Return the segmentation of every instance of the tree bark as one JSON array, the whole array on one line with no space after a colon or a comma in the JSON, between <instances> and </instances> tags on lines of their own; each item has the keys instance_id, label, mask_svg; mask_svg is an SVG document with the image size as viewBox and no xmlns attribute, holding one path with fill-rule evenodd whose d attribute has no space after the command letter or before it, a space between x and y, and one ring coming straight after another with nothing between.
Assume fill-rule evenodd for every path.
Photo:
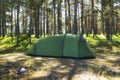
<instances>
[{"instance_id":1,"label":"tree bark","mask_svg":"<svg viewBox=\"0 0 120 80\"><path fill-rule=\"evenodd\" d=\"M62 32L62 19L61 6L62 0L59 0L58 5L58 34L61 34Z\"/></svg>"},{"instance_id":2,"label":"tree bark","mask_svg":"<svg viewBox=\"0 0 120 80\"><path fill-rule=\"evenodd\" d=\"M102 6L101 18L102 22L101 20L102 28L102 32L104 35L105 31L105 25L104 12L105 4L105 0L101 0L101 8Z\"/></svg>"},{"instance_id":3,"label":"tree bark","mask_svg":"<svg viewBox=\"0 0 120 80\"><path fill-rule=\"evenodd\" d=\"M43 23L44 31L43 29L44 33L44 38L46 34L46 30L44 29L46 29L45 24L46 20L45 22L46 16L45 17L46 13L45 9L46 9L45 5L44 4L44 9L43 14L44 18L43 19Z\"/></svg>"},{"instance_id":4,"label":"tree bark","mask_svg":"<svg viewBox=\"0 0 120 80\"><path fill-rule=\"evenodd\" d=\"M46 34L49 34L49 13L47 9L46 12ZM48 6L48 4L46 4L46 9Z\"/></svg>"},{"instance_id":5,"label":"tree bark","mask_svg":"<svg viewBox=\"0 0 120 80\"><path fill-rule=\"evenodd\" d=\"M54 25L54 36L56 33L56 2L55 1L57 0L53 0L53 11L54 23L53 21Z\"/></svg>"},{"instance_id":6,"label":"tree bark","mask_svg":"<svg viewBox=\"0 0 120 80\"><path fill-rule=\"evenodd\" d=\"M12 39L11 40L13 43L13 5L11 8L11 34L10 34Z\"/></svg>"},{"instance_id":7,"label":"tree bark","mask_svg":"<svg viewBox=\"0 0 120 80\"><path fill-rule=\"evenodd\" d=\"M78 0L75 0L74 3L74 17L73 30L73 34L77 34L77 8Z\"/></svg>"},{"instance_id":8,"label":"tree bark","mask_svg":"<svg viewBox=\"0 0 120 80\"><path fill-rule=\"evenodd\" d=\"M38 38L39 38L39 4L38 6L36 2L35 11L35 37Z\"/></svg>"},{"instance_id":9,"label":"tree bark","mask_svg":"<svg viewBox=\"0 0 120 80\"><path fill-rule=\"evenodd\" d=\"M6 22L6 18L5 7L5 3L3 3L2 6L2 27L1 25L2 31L2 37L5 37L5 32Z\"/></svg>"},{"instance_id":10,"label":"tree bark","mask_svg":"<svg viewBox=\"0 0 120 80\"><path fill-rule=\"evenodd\" d=\"M93 25L95 24L94 21L94 0L91 0L92 9L91 16L91 29L93 33L91 34L93 34L93 38L95 34L94 33L95 32L94 29L95 26Z\"/></svg>"},{"instance_id":11,"label":"tree bark","mask_svg":"<svg viewBox=\"0 0 120 80\"><path fill-rule=\"evenodd\" d=\"M111 0L105 0L105 7L104 5L105 9L105 22L106 32L106 36L107 40L111 41L112 39L111 34L112 36L111 32L110 19L110 15L111 17L110 12L110 8Z\"/></svg>"},{"instance_id":12,"label":"tree bark","mask_svg":"<svg viewBox=\"0 0 120 80\"><path fill-rule=\"evenodd\" d=\"M2 34L1 35L2 27L2 18L0 17L0 38ZM2 4L0 2L0 16L3 16L2 15Z\"/></svg>"},{"instance_id":13,"label":"tree bark","mask_svg":"<svg viewBox=\"0 0 120 80\"><path fill-rule=\"evenodd\" d=\"M68 22L67 17L67 6L66 2L68 1L64 0L65 10L65 33L69 32L68 31L68 23L67 20Z\"/></svg>"},{"instance_id":14,"label":"tree bark","mask_svg":"<svg viewBox=\"0 0 120 80\"><path fill-rule=\"evenodd\" d=\"M71 33L72 29L71 31L71 9L70 0L68 0L68 33Z\"/></svg>"},{"instance_id":15,"label":"tree bark","mask_svg":"<svg viewBox=\"0 0 120 80\"><path fill-rule=\"evenodd\" d=\"M81 35L85 34L84 33L83 20L84 22L83 18L84 20L84 11L83 13L84 9L84 5L83 2L84 4L83 0L82 0L81 5L81 28L82 30Z\"/></svg>"},{"instance_id":16,"label":"tree bark","mask_svg":"<svg viewBox=\"0 0 120 80\"><path fill-rule=\"evenodd\" d=\"M17 17L16 30L16 46L18 46L19 42L19 15L20 9L19 0L17 3Z\"/></svg>"}]
</instances>

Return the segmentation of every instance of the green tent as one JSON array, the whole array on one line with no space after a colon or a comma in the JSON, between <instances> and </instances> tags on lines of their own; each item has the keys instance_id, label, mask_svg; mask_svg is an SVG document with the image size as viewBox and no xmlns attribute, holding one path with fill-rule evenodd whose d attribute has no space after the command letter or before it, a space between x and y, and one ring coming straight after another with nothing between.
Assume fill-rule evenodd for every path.
<instances>
[{"instance_id":1,"label":"green tent","mask_svg":"<svg viewBox=\"0 0 120 80\"><path fill-rule=\"evenodd\" d=\"M91 49L90 48L88 44L87 44L85 39L79 35L67 34L63 34L61 35L57 35L53 36L38 40L27 52L27 54L38 56L45 56L60 57L66 57L81 58L94 58L95 56Z\"/></svg>"}]
</instances>

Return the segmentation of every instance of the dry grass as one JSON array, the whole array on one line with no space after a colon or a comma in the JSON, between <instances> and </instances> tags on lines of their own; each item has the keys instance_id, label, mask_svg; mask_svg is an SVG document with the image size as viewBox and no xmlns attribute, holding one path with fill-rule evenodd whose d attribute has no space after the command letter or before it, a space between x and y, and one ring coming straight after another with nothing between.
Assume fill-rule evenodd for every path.
<instances>
[{"instance_id":1,"label":"dry grass","mask_svg":"<svg viewBox=\"0 0 120 80\"><path fill-rule=\"evenodd\" d=\"M64 58L60 58L42 57L38 57L28 56L23 53L12 53L0 54L0 80L120 80L120 55L119 51L115 52L116 51L110 51L106 49L97 48L96 51L97 51L96 58L97 59L78 59ZM27 72L21 73L19 71L21 67L25 68Z\"/></svg>"}]
</instances>

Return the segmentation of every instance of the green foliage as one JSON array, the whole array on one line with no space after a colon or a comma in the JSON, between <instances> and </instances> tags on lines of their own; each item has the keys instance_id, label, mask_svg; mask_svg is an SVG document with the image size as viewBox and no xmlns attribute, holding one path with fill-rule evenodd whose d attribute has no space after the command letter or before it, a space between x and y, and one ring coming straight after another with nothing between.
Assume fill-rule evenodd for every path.
<instances>
[{"instance_id":1,"label":"green foliage","mask_svg":"<svg viewBox=\"0 0 120 80\"><path fill-rule=\"evenodd\" d=\"M112 38L113 40L112 41L108 41L105 36L106 35L97 35L93 37L94 36L90 35L87 37L86 38L89 44L93 47L98 47L96 46L102 47L106 47L111 48L113 46L120 47L120 35L113 35Z\"/></svg>"},{"instance_id":2,"label":"green foliage","mask_svg":"<svg viewBox=\"0 0 120 80\"><path fill-rule=\"evenodd\" d=\"M1 42L3 44L11 44L11 37L4 37Z\"/></svg>"},{"instance_id":3,"label":"green foliage","mask_svg":"<svg viewBox=\"0 0 120 80\"><path fill-rule=\"evenodd\" d=\"M29 38L28 37L27 35L26 35L19 35L19 41L21 41Z\"/></svg>"},{"instance_id":4,"label":"green foliage","mask_svg":"<svg viewBox=\"0 0 120 80\"><path fill-rule=\"evenodd\" d=\"M26 51L29 47L30 49L30 45L31 46L29 42L30 38L26 35L20 35L19 38L19 45L17 46L15 46L16 42L16 38L14 36L13 40L14 39L12 43L12 38L8 36L3 37L5 38L0 38L1 42L0 40L0 49L1 49L0 53L2 53L3 51L3 53L15 51ZM108 41L105 36L106 35L97 35L93 37L93 35L89 35L88 38L86 35L85 38L87 39L87 43L91 45L90 46L94 48L97 47L107 47L108 49L112 49L112 47L118 47L119 49L120 45L120 35L118 34L116 35L114 35L112 36L113 40L112 41ZM38 40L40 40L36 38L35 38L33 34L31 37L31 40L32 44L36 42ZM41 36L40 39L42 39L45 37L43 36ZM51 35L49 35L45 36L48 37Z\"/></svg>"},{"instance_id":5,"label":"green foliage","mask_svg":"<svg viewBox=\"0 0 120 80\"><path fill-rule=\"evenodd\" d=\"M0 47L0 53L6 53L11 52L22 51L26 51L30 46L29 42L29 38L25 35L20 35L19 38L19 45L18 46L14 46L16 45L16 40L15 36L13 41L12 43L12 38L8 36L6 36L3 38L1 38ZM32 41L35 42L36 40L34 37Z\"/></svg>"},{"instance_id":6,"label":"green foliage","mask_svg":"<svg viewBox=\"0 0 120 80\"><path fill-rule=\"evenodd\" d=\"M34 37L32 37L31 40L32 43L35 43L38 39Z\"/></svg>"},{"instance_id":7,"label":"green foliage","mask_svg":"<svg viewBox=\"0 0 120 80\"><path fill-rule=\"evenodd\" d=\"M26 35L20 35L19 38L19 46L25 47L29 44L28 40L28 36Z\"/></svg>"},{"instance_id":8,"label":"green foliage","mask_svg":"<svg viewBox=\"0 0 120 80\"><path fill-rule=\"evenodd\" d=\"M29 44L28 41L29 40L22 40L19 44L19 46L25 46L25 47Z\"/></svg>"}]
</instances>

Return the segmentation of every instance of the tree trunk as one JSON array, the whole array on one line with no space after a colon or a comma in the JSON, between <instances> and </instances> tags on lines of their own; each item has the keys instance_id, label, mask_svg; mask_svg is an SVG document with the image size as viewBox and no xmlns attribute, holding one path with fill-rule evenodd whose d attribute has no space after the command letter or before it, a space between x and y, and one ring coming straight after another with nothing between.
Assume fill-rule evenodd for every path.
<instances>
[{"instance_id":1,"label":"tree trunk","mask_svg":"<svg viewBox=\"0 0 120 80\"><path fill-rule=\"evenodd\" d=\"M94 35L94 0L91 0L92 9L91 16L91 29L93 33L92 32L94 38L95 33Z\"/></svg>"},{"instance_id":2,"label":"tree trunk","mask_svg":"<svg viewBox=\"0 0 120 80\"><path fill-rule=\"evenodd\" d=\"M44 18L43 19L43 26L44 30L43 28L44 36L45 38L46 33L46 29L45 31L46 27L45 25L46 19L46 15L45 17L46 13L46 10L45 12L46 8L44 4L44 9L43 14Z\"/></svg>"},{"instance_id":3,"label":"tree trunk","mask_svg":"<svg viewBox=\"0 0 120 80\"><path fill-rule=\"evenodd\" d=\"M2 18L0 17L0 38L2 34L1 33L2 29L1 31L2 27ZM0 2L0 16L3 16L2 15L2 5L1 7L2 4Z\"/></svg>"},{"instance_id":4,"label":"tree trunk","mask_svg":"<svg viewBox=\"0 0 120 80\"><path fill-rule=\"evenodd\" d=\"M39 7L37 6L35 6L35 37L38 38L39 38Z\"/></svg>"},{"instance_id":5,"label":"tree trunk","mask_svg":"<svg viewBox=\"0 0 120 80\"><path fill-rule=\"evenodd\" d=\"M0 38L1 36L1 30L2 32L1 27L2 27L1 24L1 17L0 20Z\"/></svg>"},{"instance_id":6,"label":"tree trunk","mask_svg":"<svg viewBox=\"0 0 120 80\"><path fill-rule=\"evenodd\" d=\"M98 32L98 27L97 22L98 24L97 19L97 14L94 18L94 34L95 36Z\"/></svg>"},{"instance_id":7,"label":"tree trunk","mask_svg":"<svg viewBox=\"0 0 120 80\"><path fill-rule=\"evenodd\" d=\"M68 28L68 23L67 20L68 22L67 17L67 6L66 2L68 1L64 0L65 10L65 33L69 31L67 30Z\"/></svg>"},{"instance_id":8,"label":"tree trunk","mask_svg":"<svg viewBox=\"0 0 120 80\"><path fill-rule=\"evenodd\" d=\"M109 18L106 18L105 24L106 28L106 36L107 40L111 40L110 31L110 25L109 21L110 23Z\"/></svg>"},{"instance_id":9,"label":"tree trunk","mask_svg":"<svg viewBox=\"0 0 120 80\"><path fill-rule=\"evenodd\" d=\"M56 2L55 1L57 0L53 0L53 11L54 23L53 21L54 25L54 36L56 33Z\"/></svg>"},{"instance_id":10,"label":"tree trunk","mask_svg":"<svg viewBox=\"0 0 120 80\"><path fill-rule=\"evenodd\" d=\"M20 6L18 1L17 6L17 17L16 30L16 46L18 46L19 42L19 18Z\"/></svg>"},{"instance_id":11,"label":"tree trunk","mask_svg":"<svg viewBox=\"0 0 120 80\"><path fill-rule=\"evenodd\" d=\"M3 2L2 7L2 37L5 37L5 31L6 23L6 19L5 6Z\"/></svg>"},{"instance_id":12,"label":"tree trunk","mask_svg":"<svg viewBox=\"0 0 120 80\"><path fill-rule=\"evenodd\" d=\"M83 13L84 9L84 5L83 2L84 4L83 0L82 0L81 5L81 28L82 30L81 35L85 34L84 33L84 29L83 25L84 21L83 23L84 19L83 21L84 17L84 14L83 16L84 12Z\"/></svg>"},{"instance_id":13,"label":"tree trunk","mask_svg":"<svg viewBox=\"0 0 120 80\"><path fill-rule=\"evenodd\" d=\"M11 35L10 33L11 37L11 41L13 42L13 7L12 5L11 12Z\"/></svg>"},{"instance_id":14,"label":"tree trunk","mask_svg":"<svg viewBox=\"0 0 120 80\"><path fill-rule=\"evenodd\" d=\"M68 33L71 33L72 29L71 31L71 6L70 8L71 4L70 6L70 0L68 0Z\"/></svg>"},{"instance_id":15,"label":"tree trunk","mask_svg":"<svg viewBox=\"0 0 120 80\"><path fill-rule=\"evenodd\" d=\"M91 34L92 33L91 30L91 21L90 23L91 19L90 13L88 13L87 22L87 35Z\"/></svg>"},{"instance_id":16,"label":"tree trunk","mask_svg":"<svg viewBox=\"0 0 120 80\"><path fill-rule=\"evenodd\" d=\"M78 0L75 0L74 3L74 17L73 30L73 34L77 34L77 8Z\"/></svg>"},{"instance_id":17,"label":"tree trunk","mask_svg":"<svg viewBox=\"0 0 120 80\"><path fill-rule=\"evenodd\" d=\"M27 32L26 27L28 27L24 24L27 24L26 16L25 14L24 16L24 11L23 9L22 16L22 22L23 32L21 33L26 34L26 30ZM29 10L26 10L26 14L29 13L27 11Z\"/></svg>"},{"instance_id":18,"label":"tree trunk","mask_svg":"<svg viewBox=\"0 0 120 80\"><path fill-rule=\"evenodd\" d=\"M79 3L78 10L78 23L77 21L78 28L78 32L80 35L80 31L81 29L80 30L81 24L80 25L81 22L81 17L80 13L81 15L80 8L81 5Z\"/></svg>"},{"instance_id":19,"label":"tree trunk","mask_svg":"<svg viewBox=\"0 0 120 80\"><path fill-rule=\"evenodd\" d=\"M87 18L88 18L87 14L84 19L86 20L84 20L85 22L85 32L88 37L88 31L89 27L88 29L88 23L86 22L88 22Z\"/></svg>"},{"instance_id":20,"label":"tree trunk","mask_svg":"<svg viewBox=\"0 0 120 80\"><path fill-rule=\"evenodd\" d=\"M107 40L112 40L111 33L110 18L111 14L110 16L110 8L111 0L105 0L105 7L104 5L105 9L105 18L106 16L105 21L106 32L106 36Z\"/></svg>"},{"instance_id":21,"label":"tree trunk","mask_svg":"<svg viewBox=\"0 0 120 80\"><path fill-rule=\"evenodd\" d=\"M61 6L62 0L60 0L58 3L58 34L61 34L62 32L62 19Z\"/></svg>"},{"instance_id":22,"label":"tree trunk","mask_svg":"<svg viewBox=\"0 0 120 80\"><path fill-rule=\"evenodd\" d=\"M102 11L101 14L101 19L102 21L101 22L102 26L101 24L102 30L103 35L105 32L105 25L104 14L104 10L105 6L104 8L105 4L105 0L101 0Z\"/></svg>"},{"instance_id":23,"label":"tree trunk","mask_svg":"<svg viewBox=\"0 0 120 80\"><path fill-rule=\"evenodd\" d=\"M31 40L32 28L33 21L32 20L32 13L30 11L30 21L29 32L29 36L28 34L29 40L30 45L31 44Z\"/></svg>"},{"instance_id":24,"label":"tree trunk","mask_svg":"<svg viewBox=\"0 0 120 80\"><path fill-rule=\"evenodd\" d=\"M40 27L39 25L40 30L40 34L42 37L42 9L40 7L40 11L39 20Z\"/></svg>"},{"instance_id":25,"label":"tree trunk","mask_svg":"<svg viewBox=\"0 0 120 80\"><path fill-rule=\"evenodd\" d=\"M111 25L110 23L110 37L111 39L110 40L112 41L112 36L114 32L114 14L113 11L114 13L113 8L114 3L113 5L113 0L109 0L110 13L111 18L110 16L111 19L110 20Z\"/></svg>"},{"instance_id":26,"label":"tree trunk","mask_svg":"<svg viewBox=\"0 0 120 80\"><path fill-rule=\"evenodd\" d=\"M46 12L46 34L49 34L49 13L47 9ZM48 4L46 4L46 9L48 6Z\"/></svg>"}]
</instances>

